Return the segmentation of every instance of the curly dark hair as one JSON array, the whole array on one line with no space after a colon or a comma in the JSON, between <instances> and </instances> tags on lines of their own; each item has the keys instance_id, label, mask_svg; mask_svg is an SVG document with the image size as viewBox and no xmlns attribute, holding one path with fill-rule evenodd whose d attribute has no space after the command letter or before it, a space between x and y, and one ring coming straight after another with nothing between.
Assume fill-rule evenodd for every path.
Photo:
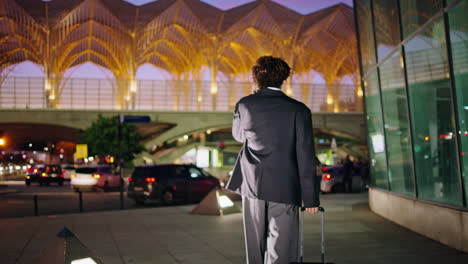
<instances>
[{"instance_id":1,"label":"curly dark hair","mask_svg":"<svg viewBox=\"0 0 468 264\"><path fill-rule=\"evenodd\" d=\"M268 87L280 87L283 83L290 75L291 69L287 63L283 59L271 56L263 56L258 58L255 65L252 68L252 76L254 81L260 89Z\"/></svg>"}]
</instances>

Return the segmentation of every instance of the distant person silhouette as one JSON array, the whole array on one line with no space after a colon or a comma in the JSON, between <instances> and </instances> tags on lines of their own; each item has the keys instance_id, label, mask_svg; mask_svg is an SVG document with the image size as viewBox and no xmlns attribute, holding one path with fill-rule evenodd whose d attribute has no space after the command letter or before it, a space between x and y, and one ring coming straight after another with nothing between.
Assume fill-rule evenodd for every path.
<instances>
[{"instance_id":1,"label":"distant person silhouette","mask_svg":"<svg viewBox=\"0 0 468 264\"><path fill-rule=\"evenodd\" d=\"M350 155L347 155L345 160L343 164L343 181L345 192L350 193L352 193L352 177L353 167L354 169L353 163L350 158Z\"/></svg>"},{"instance_id":2,"label":"distant person silhouette","mask_svg":"<svg viewBox=\"0 0 468 264\"><path fill-rule=\"evenodd\" d=\"M319 193L317 187L314 144L312 128L311 111L306 105L289 97L281 91L281 86L290 74L290 66L280 58L265 56L258 59L252 69L253 78L258 88L256 92L239 100L235 107L232 131L233 137L243 144L230 179L226 188L242 195L243 199L243 213L247 263L252 264L274 263L281 264L298 261L299 215L299 208L303 203L308 213L318 213L319 199Z\"/></svg>"}]
</instances>

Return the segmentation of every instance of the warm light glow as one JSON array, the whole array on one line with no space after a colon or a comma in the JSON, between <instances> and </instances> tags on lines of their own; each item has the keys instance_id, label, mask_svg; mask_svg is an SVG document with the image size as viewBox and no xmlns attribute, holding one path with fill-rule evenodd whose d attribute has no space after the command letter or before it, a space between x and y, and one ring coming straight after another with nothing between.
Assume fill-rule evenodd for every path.
<instances>
[{"instance_id":1,"label":"warm light glow","mask_svg":"<svg viewBox=\"0 0 468 264\"><path fill-rule=\"evenodd\" d=\"M4 146L5 144L5 140L2 138L0 138L0 146Z\"/></svg>"},{"instance_id":2,"label":"warm light glow","mask_svg":"<svg viewBox=\"0 0 468 264\"><path fill-rule=\"evenodd\" d=\"M137 84L136 80L131 80L130 83L130 91L134 93L137 91Z\"/></svg>"},{"instance_id":3,"label":"warm light glow","mask_svg":"<svg viewBox=\"0 0 468 264\"><path fill-rule=\"evenodd\" d=\"M429 135L428 137L427 135L424 139L425 141L429 141L430 139Z\"/></svg>"},{"instance_id":4,"label":"warm light glow","mask_svg":"<svg viewBox=\"0 0 468 264\"><path fill-rule=\"evenodd\" d=\"M92 176L97 179L101 178L101 175L99 174L93 174Z\"/></svg>"},{"instance_id":5,"label":"warm light glow","mask_svg":"<svg viewBox=\"0 0 468 264\"><path fill-rule=\"evenodd\" d=\"M206 132L208 135L212 133L212 131L211 130L207 130Z\"/></svg>"},{"instance_id":6,"label":"warm light glow","mask_svg":"<svg viewBox=\"0 0 468 264\"><path fill-rule=\"evenodd\" d=\"M44 87L46 91L52 90L51 89L51 87L50 80L48 80L46 79L44 83Z\"/></svg>"},{"instance_id":7,"label":"warm light glow","mask_svg":"<svg viewBox=\"0 0 468 264\"><path fill-rule=\"evenodd\" d=\"M93 259L88 257L88 258L79 259L71 261L71 264L97 264Z\"/></svg>"},{"instance_id":8,"label":"warm light glow","mask_svg":"<svg viewBox=\"0 0 468 264\"><path fill-rule=\"evenodd\" d=\"M363 93L362 89L358 89L357 95L360 97L364 96L363 95Z\"/></svg>"},{"instance_id":9,"label":"warm light glow","mask_svg":"<svg viewBox=\"0 0 468 264\"><path fill-rule=\"evenodd\" d=\"M234 206L234 203L226 196L222 195L218 197L218 202L220 207L223 208Z\"/></svg>"},{"instance_id":10,"label":"warm light glow","mask_svg":"<svg viewBox=\"0 0 468 264\"><path fill-rule=\"evenodd\" d=\"M56 98L54 94L50 94L49 97L50 100L55 100Z\"/></svg>"},{"instance_id":11,"label":"warm light glow","mask_svg":"<svg viewBox=\"0 0 468 264\"><path fill-rule=\"evenodd\" d=\"M329 97L327 99L327 104L333 104L333 98Z\"/></svg>"},{"instance_id":12,"label":"warm light glow","mask_svg":"<svg viewBox=\"0 0 468 264\"><path fill-rule=\"evenodd\" d=\"M184 135L183 138L184 140L188 140L189 138L189 136L188 135Z\"/></svg>"},{"instance_id":13,"label":"warm light glow","mask_svg":"<svg viewBox=\"0 0 468 264\"><path fill-rule=\"evenodd\" d=\"M125 99L128 101L130 101L130 99L131 99L129 95L127 95Z\"/></svg>"},{"instance_id":14,"label":"warm light glow","mask_svg":"<svg viewBox=\"0 0 468 264\"><path fill-rule=\"evenodd\" d=\"M202 102L202 97L200 96L198 96L197 100L198 102Z\"/></svg>"},{"instance_id":15,"label":"warm light glow","mask_svg":"<svg viewBox=\"0 0 468 264\"><path fill-rule=\"evenodd\" d=\"M399 59L400 59L400 67L403 68L404 68L404 65L403 58L401 55Z\"/></svg>"},{"instance_id":16,"label":"warm light glow","mask_svg":"<svg viewBox=\"0 0 468 264\"><path fill-rule=\"evenodd\" d=\"M70 174L72 175L69 177L74 178L76 177L76 174Z\"/></svg>"},{"instance_id":17,"label":"warm light glow","mask_svg":"<svg viewBox=\"0 0 468 264\"><path fill-rule=\"evenodd\" d=\"M212 95L216 94L218 90L218 87L216 82L211 82L211 89L210 91Z\"/></svg>"}]
</instances>

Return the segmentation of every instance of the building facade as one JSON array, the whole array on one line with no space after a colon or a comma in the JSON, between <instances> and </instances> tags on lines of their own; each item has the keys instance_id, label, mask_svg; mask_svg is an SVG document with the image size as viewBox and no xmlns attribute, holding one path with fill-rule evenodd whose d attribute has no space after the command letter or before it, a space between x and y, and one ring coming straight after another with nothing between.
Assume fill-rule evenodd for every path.
<instances>
[{"instance_id":1,"label":"building facade","mask_svg":"<svg viewBox=\"0 0 468 264\"><path fill-rule=\"evenodd\" d=\"M359 45L362 86L364 90L371 166L370 206L373 211L418 232L457 248L468 251L468 53L468 0L355 0L355 12Z\"/></svg>"}]
</instances>

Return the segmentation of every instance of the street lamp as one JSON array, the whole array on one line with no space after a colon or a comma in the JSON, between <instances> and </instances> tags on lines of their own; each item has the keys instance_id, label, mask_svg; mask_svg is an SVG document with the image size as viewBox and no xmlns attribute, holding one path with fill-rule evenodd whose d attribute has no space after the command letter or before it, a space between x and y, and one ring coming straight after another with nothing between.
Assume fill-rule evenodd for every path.
<instances>
[{"instance_id":1,"label":"street lamp","mask_svg":"<svg viewBox=\"0 0 468 264\"><path fill-rule=\"evenodd\" d=\"M0 146L4 146L5 144L5 139L4 138L0 138Z\"/></svg>"}]
</instances>

